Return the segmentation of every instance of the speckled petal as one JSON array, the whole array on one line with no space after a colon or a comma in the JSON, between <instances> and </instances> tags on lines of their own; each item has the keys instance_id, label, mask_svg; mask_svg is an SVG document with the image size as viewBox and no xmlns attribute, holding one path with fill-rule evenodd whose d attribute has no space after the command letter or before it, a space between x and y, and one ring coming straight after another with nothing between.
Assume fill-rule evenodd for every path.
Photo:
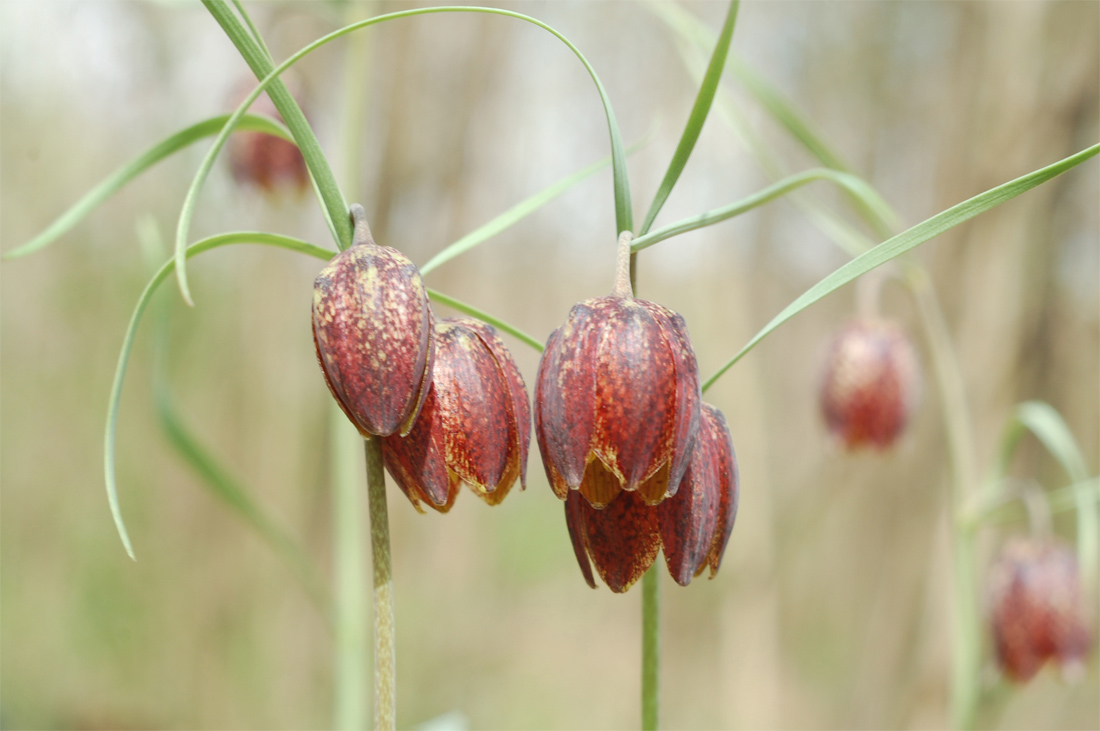
<instances>
[{"instance_id":1,"label":"speckled petal","mask_svg":"<svg viewBox=\"0 0 1100 731\"><path fill-rule=\"evenodd\" d=\"M475 332L495 359L501 376L505 381L511 396L508 413L510 424L510 432L506 473L500 484L509 488L516 477L510 473L517 471L521 484L521 490L526 488L526 467L530 443L531 425L531 412L526 386L511 353L494 328L485 323L475 320L467 320L467 326Z\"/></svg>"},{"instance_id":2,"label":"speckled petal","mask_svg":"<svg viewBox=\"0 0 1100 731\"><path fill-rule=\"evenodd\" d=\"M496 361L476 333L461 320L444 320L437 325L435 335L437 354L434 370L433 386L441 420L447 468L481 494L493 491L500 482L505 470L508 452L510 431L514 436L514 419L510 421L508 414L511 398L507 384L500 374Z\"/></svg>"},{"instance_id":3,"label":"speckled petal","mask_svg":"<svg viewBox=\"0 0 1100 731\"><path fill-rule=\"evenodd\" d=\"M589 456L593 423L596 371L596 347L601 333L604 305L601 299L580 302L572 308L566 322L551 338L541 358L536 386L536 424L537 436L544 463L551 465L570 488L579 489Z\"/></svg>"},{"instance_id":4,"label":"speckled petal","mask_svg":"<svg viewBox=\"0 0 1100 731\"><path fill-rule=\"evenodd\" d=\"M622 484L619 478L607 468L599 458L593 457L588 464L579 491L592 507L599 509L604 508L616 498L622 490Z\"/></svg>"},{"instance_id":5,"label":"speckled petal","mask_svg":"<svg viewBox=\"0 0 1100 731\"><path fill-rule=\"evenodd\" d=\"M450 477L444 461L444 440L442 432L443 426L439 413L434 388L430 386L421 414L410 433L405 438L395 434L382 439L384 463L391 475L416 508L423 513L418 501L423 500L440 512L447 512L454 498Z\"/></svg>"},{"instance_id":6,"label":"speckled petal","mask_svg":"<svg viewBox=\"0 0 1100 731\"><path fill-rule=\"evenodd\" d=\"M595 422L592 437L592 450L622 481L624 490L633 491L653 475L671 458L676 410L676 373L669 345L659 326L647 309L636 301L615 297L604 298L604 316L596 361Z\"/></svg>"},{"instance_id":7,"label":"speckled petal","mask_svg":"<svg viewBox=\"0 0 1100 731\"><path fill-rule=\"evenodd\" d=\"M404 255L394 249L373 244L359 244L337 255L315 280L313 315L315 338L326 379L335 397L362 433L386 436L394 433L414 414L427 368L432 319L426 292L417 269Z\"/></svg>"},{"instance_id":8,"label":"speckled petal","mask_svg":"<svg viewBox=\"0 0 1100 731\"><path fill-rule=\"evenodd\" d=\"M575 555L584 577L589 586L593 589L597 588L593 575L585 543L584 509L582 505L585 499L576 491L570 491L564 505L567 527Z\"/></svg>"},{"instance_id":9,"label":"speckled petal","mask_svg":"<svg viewBox=\"0 0 1100 731\"><path fill-rule=\"evenodd\" d=\"M736 520L739 501L739 477L736 456L726 419L719 409L704 403L702 411L700 434L705 430L712 435L718 463L717 473L719 477L719 497L717 521L712 544L705 563L710 566L710 578L714 578L719 568ZM700 565L699 572L704 568Z\"/></svg>"},{"instance_id":10,"label":"speckled petal","mask_svg":"<svg viewBox=\"0 0 1100 731\"><path fill-rule=\"evenodd\" d=\"M668 479L667 496L675 495L688 464L693 444L700 427L701 393L697 362L690 340L686 323L681 315L664 306L642 300L637 301L651 313L662 330L671 349L676 373L676 411L670 472Z\"/></svg>"},{"instance_id":11,"label":"speckled petal","mask_svg":"<svg viewBox=\"0 0 1100 731\"><path fill-rule=\"evenodd\" d=\"M584 500L576 501L583 516L585 546L600 575L612 591L619 593L627 591L649 568L655 560L661 546L656 509L648 506L635 493L623 492L603 510L594 509Z\"/></svg>"}]
</instances>

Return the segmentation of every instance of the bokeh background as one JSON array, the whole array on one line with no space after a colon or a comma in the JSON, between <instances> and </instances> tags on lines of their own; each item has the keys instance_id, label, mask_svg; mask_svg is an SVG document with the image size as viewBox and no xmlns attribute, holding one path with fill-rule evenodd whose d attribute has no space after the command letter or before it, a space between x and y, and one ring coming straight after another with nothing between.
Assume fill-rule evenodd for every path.
<instances>
[{"instance_id":1,"label":"bokeh background","mask_svg":"<svg viewBox=\"0 0 1100 731\"><path fill-rule=\"evenodd\" d=\"M141 330L121 406L118 459L121 499L139 561L126 558L111 522L102 486L102 432L112 372L130 311L149 273L134 223L150 214L167 237L207 142L152 169L48 250L3 265L0 420L0 723L9 728L324 728L332 722L333 646L322 618L284 562L205 488L166 440L153 410L151 326ZM742 471L741 509L720 576L680 589L663 574L663 723L670 728L945 728L950 670L947 466L939 397L913 305L903 288L888 284L882 307L911 331L927 371L923 401L903 442L889 453L847 455L828 439L815 408L819 358L826 336L854 313L854 287L845 288L782 327L707 394L728 416ZM1096 143L1100 126L1100 6L1092 2L746 2L741 9L732 52L771 83L913 224L963 199ZM495 16L434 15L367 30L360 71L347 75L348 45L335 42L298 66L310 117L341 178L359 189L377 238L419 262L524 197L608 154L604 114L585 70L557 40L535 27ZM413 727L445 714L474 728L630 728L638 725L640 594L587 589L574 562L560 504L548 489L535 450L528 489L492 510L466 492L449 515L418 515L390 485L398 638L399 726ZM114 168L177 128L222 111L248 68L198 2L7 0L0 4L0 249L21 245ZM262 247L229 247L192 261L195 309L183 307L173 286L161 293L171 312L169 382L186 423L331 577L330 399L314 359L308 308L318 261ZM1095 160L927 244L915 256L931 270L964 371L980 466L987 467L1014 402L1044 398L1064 414L1095 472L1100 456L1100 167ZM735 220L660 244L640 255L639 291L686 316L704 375L711 373L782 307L846 258L799 209L783 199ZM546 338L575 301L609 291L615 239L610 174L606 169L479 249L432 272L428 284ZM585 52L606 85L628 143L650 136L628 163L639 218L657 187L696 92L685 58L700 58L643 2L526 2L502 5L550 22ZM735 128L714 114L658 224L731 202L771 182ZM235 185L223 160L201 196L192 238L226 230L271 229L331 245L312 195L264 195ZM1096 653L1082 682L1066 686L1050 668L1019 692L998 691L979 717L983 727L1096 728L1100 723ZM355 17L410 7L404 3L250 3L276 59ZM791 172L815 164L729 75L721 97ZM1067 478L1029 439L1013 470L1054 489ZM355 159L343 157L345 100L364 104ZM1028 530L1023 517L980 534L980 574L1003 536ZM692 1L679 6L717 32L725 3ZM537 353L508 338L528 385L536 373ZM844 200L819 182L812 195L852 221ZM1055 530L1072 541L1073 519L1059 516Z\"/></svg>"}]
</instances>

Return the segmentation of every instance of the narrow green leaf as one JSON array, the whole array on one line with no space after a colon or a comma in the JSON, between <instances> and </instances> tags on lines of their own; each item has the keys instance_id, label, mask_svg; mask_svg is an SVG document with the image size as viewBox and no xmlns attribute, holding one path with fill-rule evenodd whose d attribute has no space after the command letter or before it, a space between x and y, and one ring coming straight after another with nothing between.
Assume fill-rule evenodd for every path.
<instances>
[{"instance_id":1,"label":"narrow green leaf","mask_svg":"<svg viewBox=\"0 0 1100 731\"><path fill-rule=\"evenodd\" d=\"M181 290L187 296L184 252L186 244L186 235L198 192L216 157L239 117L270 84L277 83L278 76L308 54L334 40L355 31L389 20L445 12L474 12L498 15L523 20L546 30L564 43L584 65L595 85L603 103L610 135L617 230L632 230L632 217L628 179L625 164L625 154L618 125L606 91L594 69L581 52L566 37L550 26L534 18L510 11L492 8L443 6L407 10L374 17L347 25L307 45L268 72L230 118L225 130L216 138L188 193L177 230L176 257ZM262 54L251 40L247 31L223 0L202 0L248 60L254 71L263 66ZM321 167L328 168L320 149L301 136L296 121L288 116L273 92L272 98L294 135L306 160L318 164L318 169L310 168L320 189L322 178L317 174ZM330 215L330 224L342 230L347 223L346 206L330 206L325 198ZM341 250L350 244L350 227L347 235L336 239ZM306 123L302 134L313 134Z\"/></svg>"},{"instance_id":2,"label":"narrow green leaf","mask_svg":"<svg viewBox=\"0 0 1100 731\"><path fill-rule=\"evenodd\" d=\"M569 175L548 187L515 205L480 227L447 246L419 269L424 276L439 266L476 247L514 225L575 185L607 166L612 160L608 157ZM646 140L641 140L625 150L627 155L631 154L642 147Z\"/></svg>"},{"instance_id":3,"label":"narrow green leaf","mask_svg":"<svg viewBox=\"0 0 1100 731\"><path fill-rule=\"evenodd\" d=\"M4 258L14 258L26 255L46 247L72 228L98 206L140 174L163 159L201 139L216 134L225 127L231 115L220 115L199 122L176 133L161 141L118 169L87 193L48 227L28 242L6 253ZM241 117L237 127L241 131L256 131L278 136L289 141L293 139L286 127L277 121L265 116L248 114Z\"/></svg>"},{"instance_id":4,"label":"narrow green leaf","mask_svg":"<svg viewBox=\"0 0 1100 731\"><path fill-rule=\"evenodd\" d=\"M1100 145L1095 145L1065 159L989 190L950 208L891 238L845 264L810 288L776 316L760 331L732 358L703 384L704 392L735 363L778 327L795 315L832 292L869 271L956 226L1061 174L1096 155L1100 150Z\"/></svg>"},{"instance_id":5,"label":"narrow green leaf","mask_svg":"<svg viewBox=\"0 0 1100 731\"><path fill-rule=\"evenodd\" d=\"M104 448L105 483L110 509L122 542L129 556L133 559L135 555L122 517L117 494L117 484L115 470L115 448L118 412L122 387L138 324L156 290L173 271L176 261L172 259L165 263L157 272L143 290L133 312L124 337L112 384L107 411ZM188 258L213 249L232 244L246 243L267 245L299 252L325 260L329 259L336 253L294 238L262 232L233 232L210 237L197 242L188 248L185 253Z\"/></svg>"},{"instance_id":6,"label":"narrow green leaf","mask_svg":"<svg viewBox=\"0 0 1100 731\"><path fill-rule=\"evenodd\" d=\"M688 161L708 115L724 69L735 25L740 0L731 0L725 21L688 120L676 150L638 234L643 235L647 233L673 188Z\"/></svg>"},{"instance_id":7,"label":"narrow green leaf","mask_svg":"<svg viewBox=\"0 0 1100 731\"><path fill-rule=\"evenodd\" d=\"M857 198L866 202L868 206L879 207L886 205L874 190L860 178L849 174L822 168L802 172L784 179L746 198L721 208L692 217L651 232L632 241L631 250L635 253L671 237L720 222L744 213L812 182L819 180L828 180L840 186Z\"/></svg>"},{"instance_id":8,"label":"narrow green leaf","mask_svg":"<svg viewBox=\"0 0 1100 731\"><path fill-rule=\"evenodd\" d=\"M544 345L538 340L512 325L472 306L434 290L428 289L429 295L432 300L440 304L447 306L483 321L513 336L540 352L544 350Z\"/></svg>"}]
</instances>

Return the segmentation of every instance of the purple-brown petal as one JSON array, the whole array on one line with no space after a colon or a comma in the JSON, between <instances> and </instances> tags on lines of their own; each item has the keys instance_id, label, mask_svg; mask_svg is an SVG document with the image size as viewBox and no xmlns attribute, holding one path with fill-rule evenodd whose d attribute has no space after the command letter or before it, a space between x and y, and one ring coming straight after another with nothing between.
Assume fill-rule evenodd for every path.
<instances>
[{"instance_id":1,"label":"purple-brown petal","mask_svg":"<svg viewBox=\"0 0 1100 731\"><path fill-rule=\"evenodd\" d=\"M432 326L432 318L426 292L416 267L397 250L372 244L360 244L337 255L316 278L313 311L315 341L326 379L334 396L362 433L387 436L397 431L415 412L423 381L431 375L427 367Z\"/></svg>"},{"instance_id":2,"label":"purple-brown petal","mask_svg":"<svg viewBox=\"0 0 1100 731\"><path fill-rule=\"evenodd\" d=\"M395 434L381 438L384 463L394 480L418 510L422 512L418 500L423 499L432 507L441 512L449 510L454 498L451 487L451 479L445 463L445 445L442 432L443 424L439 414L434 388L430 385L420 416L407 436L402 437Z\"/></svg>"},{"instance_id":3,"label":"purple-brown petal","mask_svg":"<svg viewBox=\"0 0 1100 731\"><path fill-rule=\"evenodd\" d=\"M572 308L566 322L552 337L540 361L536 390L536 430L544 463L551 465L570 488L578 489L583 478L589 454L593 424L596 372L596 351L602 329L603 305L599 299L579 303Z\"/></svg>"},{"instance_id":4,"label":"purple-brown petal","mask_svg":"<svg viewBox=\"0 0 1100 731\"><path fill-rule=\"evenodd\" d=\"M514 435L509 436L508 473L512 471L513 463L517 466L522 489L526 488L526 467L530 443L531 425L531 413L526 387L518 368L510 352L493 327L477 320L468 320L466 326L474 330L495 359L501 376L504 380L511 396L509 407L510 429L514 428ZM510 487L511 483L506 475L503 481Z\"/></svg>"},{"instance_id":5,"label":"purple-brown petal","mask_svg":"<svg viewBox=\"0 0 1100 731\"><path fill-rule=\"evenodd\" d=\"M437 351L433 381L441 421L447 468L480 494L492 492L501 481L507 462L510 435L514 437L514 419L508 419L511 395L494 358L477 334L461 320L445 320L437 326L435 335Z\"/></svg>"},{"instance_id":6,"label":"purple-brown petal","mask_svg":"<svg viewBox=\"0 0 1100 731\"><path fill-rule=\"evenodd\" d=\"M676 373L676 411L671 462L667 491L669 497L675 495L691 457L693 443L700 428L701 394L697 362L689 337L686 323L681 315L662 305L640 300L640 304L647 308L661 328L671 349Z\"/></svg>"},{"instance_id":7,"label":"purple-brown petal","mask_svg":"<svg viewBox=\"0 0 1100 731\"><path fill-rule=\"evenodd\" d=\"M605 312L596 360L595 421L592 437L592 450L622 481L624 490L633 491L660 470L663 463L671 458L675 414L676 374L667 340L647 309L633 300L614 297L603 298ZM577 415L583 418L584 411L577 410Z\"/></svg>"},{"instance_id":8,"label":"purple-brown petal","mask_svg":"<svg viewBox=\"0 0 1100 731\"><path fill-rule=\"evenodd\" d=\"M597 588L592 572L585 541L585 533L584 514L582 506L584 499L577 491L569 491L564 506L567 526L572 546L577 560L586 581L591 588Z\"/></svg>"},{"instance_id":9,"label":"purple-brown petal","mask_svg":"<svg viewBox=\"0 0 1100 731\"><path fill-rule=\"evenodd\" d=\"M611 590L617 593L625 592L649 569L659 552L661 543L656 510L646 505L643 499L634 493L624 491L604 509L598 511L585 500L576 500L572 493L569 498L579 505L584 530L585 546L601 577Z\"/></svg>"},{"instance_id":10,"label":"purple-brown petal","mask_svg":"<svg viewBox=\"0 0 1100 731\"><path fill-rule=\"evenodd\" d=\"M666 564L676 583L686 586L706 563L715 541L723 483L729 483L728 475L722 475L723 461L721 454L725 439L709 413L710 405L705 405L706 414L694 443L690 459L677 493L656 507Z\"/></svg>"},{"instance_id":11,"label":"purple-brown petal","mask_svg":"<svg viewBox=\"0 0 1100 731\"><path fill-rule=\"evenodd\" d=\"M714 578L719 568L736 520L739 500L739 477L736 456L726 419L720 410L708 404L703 403L700 433L705 429L717 435L715 442L718 466L719 484L719 499L717 520L712 544L706 562L710 567L710 578Z\"/></svg>"}]
</instances>

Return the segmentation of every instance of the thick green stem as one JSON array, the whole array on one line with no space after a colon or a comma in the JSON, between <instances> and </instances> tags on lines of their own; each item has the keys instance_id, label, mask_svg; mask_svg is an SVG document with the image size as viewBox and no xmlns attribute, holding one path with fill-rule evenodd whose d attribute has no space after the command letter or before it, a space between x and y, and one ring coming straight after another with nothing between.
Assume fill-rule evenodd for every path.
<instances>
[{"instance_id":1,"label":"thick green stem","mask_svg":"<svg viewBox=\"0 0 1100 731\"><path fill-rule=\"evenodd\" d=\"M644 576L642 581L642 731L656 731L659 726L659 672L660 650L659 617L660 613L659 572L655 564Z\"/></svg>"},{"instance_id":2,"label":"thick green stem","mask_svg":"<svg viewBox=\"0 0 1100 731\"><path fill-rule=\"evenodd\" d=\"M365 444L373 569L374 649L374 730L379 731L393 730L395 725L396 689L394 600L385 479L380 437L367 438Z\"/></svg>"},{"instance_id":3,"label":"thick green stem","mask_svg":"<svg viewBox=\"0 0 1100 731\"><path fill-rule=\"evenodd\" d=\"M367 717L367 604L365 582L362 480L358 451L361 438L334 401L331 408L333 500L335 579L335 643L334 684L335 728L343 730L365 729Z\"/></svg>"}]
</instances>

